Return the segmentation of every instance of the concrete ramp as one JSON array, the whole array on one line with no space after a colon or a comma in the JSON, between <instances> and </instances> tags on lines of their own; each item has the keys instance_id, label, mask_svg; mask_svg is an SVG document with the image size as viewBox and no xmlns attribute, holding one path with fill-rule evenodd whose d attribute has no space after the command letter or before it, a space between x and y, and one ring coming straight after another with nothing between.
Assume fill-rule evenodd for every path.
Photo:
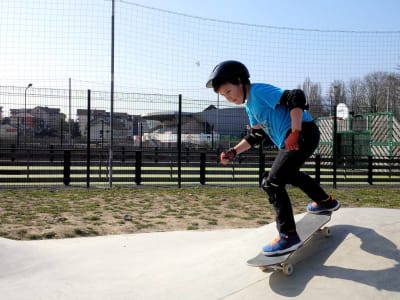
<instances>
[{"instance_id":1,"label":"concrete ramp","mask_svg":"<svg viewBox=\"0 0 400 300\"><path fill-rule=\"evenodd\" d=\"M257 254L262 246L276 233L275 225L271 224L255 229L241 229L201 232L191 231L139 234L57 240L31 241L15 241L0 239L0 294L2 299L158 299L281 299L289 297L303 299L400 299L400 233L400 210L363 208L359 209L341 209L334 213L330 224L332 236L328 239L318 234L304 247L292 256L295 267L294 274L289 277L280 272L266 273L246 265L246 261Z\"/></svg>"}]
</instances>

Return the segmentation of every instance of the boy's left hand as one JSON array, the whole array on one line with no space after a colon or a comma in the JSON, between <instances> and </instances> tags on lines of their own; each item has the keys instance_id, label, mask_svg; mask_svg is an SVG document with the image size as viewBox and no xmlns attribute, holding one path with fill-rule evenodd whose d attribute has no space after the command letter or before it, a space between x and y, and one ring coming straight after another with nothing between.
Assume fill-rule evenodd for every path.
<instances>
[{"instance_id":1,"label":"boy's left hand","mask_svg":"<svg viewBox=\"0 0 400 300\"><path fill-rule=\"evenodd\" d=\"M234 148L230 148L230 149L225 152L226 151L221 152L219 158L220 163L225 164L227 164L229 161L234 159L237 153L235 149Z\"/></svg>"},{"instance_id":2,"label":"boy's left hand","mask_svg":"<svg viewBox=\"0 0 400 300\"><path fill-rule=\"evenodd\" d=\"M288 136L285 141L285 148L289 150L297 150L299 149L299 145L298 143L300 135L300 131L296 130L293 130Z\"/></svg>"}]
</instances>

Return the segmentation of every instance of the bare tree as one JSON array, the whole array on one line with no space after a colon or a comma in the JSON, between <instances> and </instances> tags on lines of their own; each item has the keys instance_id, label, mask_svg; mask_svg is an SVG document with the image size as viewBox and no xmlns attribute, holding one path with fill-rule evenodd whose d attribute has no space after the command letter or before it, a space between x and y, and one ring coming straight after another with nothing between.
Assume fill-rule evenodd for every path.
<instances>
[{"instance_id":1,"label":"bare tree","mask_svg":"<svg viewBox=\"0 0 400 300\"><path fill-rule=\"evenodd\" d=\"M365 76L366 90L368 101L370 108L370 112L374 113L382 110L382 107L385 107L386 99L384 91L384 83L385 73L381 72L375 72L369 74Z\"/></svg>"},{"instance_id":2,"label":"bare tree","mask_svg":"<svg viewBox=\"0 0 400 300\"><path fill-rule=\"evenodd\" d=\"M309 104L311 114L316 118L324 114L323 108L322 97L321 90L322 92L321 84L312 82L310 78L306 78L302 85L301 89L303 90L306 96L308 104Z\"/></svg>"},{"instance_id":3,"label":"bare tree","mask_svg":"<svg viewBox=\"0 0 400 300\"><path fill-rule=\"evenodd\" d=\"M386 105L384 111L390 112L389 111L393 112L396 117L400 117L400 109L398 101L400 98L400 75L396 73L387 73L384 79L384 87L386 94Z\"/></svg>"},{"instance_id":4,"label":"bare tree","mask_svg":"<svg viewBox=\"0 0 400 300\"><path fill-rule=\"evenodd\" d=\"M400 75L396 73L378 72L367 74L363 79L353 79L349 81L347 91L348 101L351 108L355 113L378 112L393 112L396 117L400 116L400 108L398 105L398 99L400 99Z\"/></svg>"},{"instance_id":5,"label":"bare tree","mask_svg":"<svg viewBox=\"0 0 400 300\"><path fill-rule=\"evenodd\" d=\"M333 105L336 107L337 104L342 103L349 104L347 103L346 86L344 82L340 80L335 80L331 85L330 92L332 96L333 94L333 101L332 105Z\"/></svg>"},{"instance_id":6,"label":"bare tree","mask_svg":"<svg viewBox=\"0 0 400 300\"><path fill-rule=\"evenodd\" d=\"M363 108L368 108L368 101L366 95L366 87L364 82L360 79L351 79L348 84L347 92L348 98L348 103L351 108L351 110L355 113L361 113L363 112Z\"/></svg>"}]
</instances>

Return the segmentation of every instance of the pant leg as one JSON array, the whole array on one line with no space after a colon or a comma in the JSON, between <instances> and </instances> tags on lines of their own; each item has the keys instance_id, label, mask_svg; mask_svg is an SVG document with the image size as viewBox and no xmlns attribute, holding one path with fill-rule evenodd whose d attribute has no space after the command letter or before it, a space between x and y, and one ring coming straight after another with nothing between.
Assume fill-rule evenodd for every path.
<instances>
[{"instance_id":1,"label":"pant leg","mask_svg":"<svg viewBox=\"0 0 400 300\"><path fill-rule=\"evenodd\" d=\"M300 188L311 200L318 202L325 199L329 197L326 193L316 181L307 174L300 171L300 168L304 163L314 152L318 145L320 137L320 133L318 127L313 121L309 123L303 123L302 138L300 145L299 144L300 148L297 154L297 158L294 163L299 166L297 172L293 172L289 179L289 183L295 186Z\"/></svg>"},{"instance_id":2,"label":"pant leg","mask_svg":"<svg viewBox=\"0 0 400 300\"><path fill-rule=\"evenodd\" d=\"M318 198L322 200L327 198L325 193L322 189L311 177L304 173L300 172L300 168L304 163L313 153L318 145L320 136L319 130L314 122L303 123L302 135L299 144L299 150L295 151L291 151L284 149L280 149L277 156L274 161L266 181L262 188L268 193L270 202L274 207L276 214L276 223L279 232L285 233L296 229L292 206L286 190L286 184L290 183L297 186L313 199Z\"/></svg>"},{"instance_id":3,"label":"pant leg","mask_svg":"<svg viewBox=\"0 0 400 300\"><path fill-rule=\"evenodd\" d=\"M316 181L307 174L299 171L291 178L290 183L291 184L299 188L312 200L317 202L318 203L322 200L326 200L329 196L321 187Z\"/></svg>"},{"instance_id":4,"label":"pant leg","mask_svg":"<svg viewBox=\"0 0 400 300\"><path fill-rule=\"evenodd\" d=\"M291 158L293 155L293 151L289 151L284 149L280 149L273 163L265 183L263 183L263 188L269 196L269 200L275 210L276 218L276 225L279 232L286 233L295 230L296 228L292 207L286 188L286 184L288 179L287 175L291 165Z\"/></svg>"}]
</instances>

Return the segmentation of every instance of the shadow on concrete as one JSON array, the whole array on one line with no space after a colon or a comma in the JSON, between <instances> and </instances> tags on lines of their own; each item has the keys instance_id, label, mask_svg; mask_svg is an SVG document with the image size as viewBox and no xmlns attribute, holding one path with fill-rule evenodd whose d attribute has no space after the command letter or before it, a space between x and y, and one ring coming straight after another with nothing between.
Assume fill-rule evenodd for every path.
<instances>
[{"instance_id":1,"label":"shadow on concrete","mask_svg":"<svg viewBox=\"0 0 400 300\"><path fill-rule=\"evenodd\" d=\"M307 285L314 276L322 276L356 282L374 287L378 290L383 290L396 292L400 292L400 286L398 281L398 277L400 273L400 251L393 242L377 233L372 229L363 227L348 225L337 225L331 227L332 232L332 236L327 239L321 234L315 234L309 242L292 256L291 262L296 267L293 275L288 277L281 272L275 272L271 274L267 288L271 288L276 293L288 297L294 297L300 295L305 289ZM393 267L379 270L365 270L366 266L361 266L365 269L354 269L337 266L326 266L325 263L332 254L349 235L352 234L361 240L360 248L361 252L357 251L351 254L358 255L363 255L363 251L373 255L382 257L396 262ZM347 261L352 261L350 256Z\"/></svg>"}]
</instances>

